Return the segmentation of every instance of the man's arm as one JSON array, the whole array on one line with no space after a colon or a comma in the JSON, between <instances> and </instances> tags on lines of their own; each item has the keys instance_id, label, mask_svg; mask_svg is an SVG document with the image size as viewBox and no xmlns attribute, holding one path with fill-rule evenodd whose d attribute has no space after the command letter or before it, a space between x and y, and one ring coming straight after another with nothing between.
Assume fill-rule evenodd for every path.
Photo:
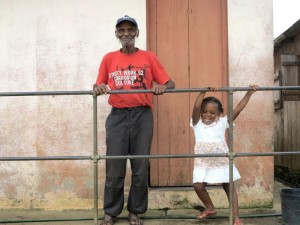
<instances>
[{"instance_id":1,"label":"man's arm","mask_svg":"<svg viewBox=\"0 0 300 225\"><path fill-rule=\"evenodd\" d=\"M174 89L175 87L175 83L171 80L168 81L168 82L163 85L167 87L167 89Z\"/></svg>"}]
</instances>

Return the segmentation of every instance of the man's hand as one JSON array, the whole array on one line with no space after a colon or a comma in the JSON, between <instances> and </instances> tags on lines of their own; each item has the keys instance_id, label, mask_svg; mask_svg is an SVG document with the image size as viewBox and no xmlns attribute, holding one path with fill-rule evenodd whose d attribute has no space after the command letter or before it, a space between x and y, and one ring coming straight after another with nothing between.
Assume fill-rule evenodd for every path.
<instances>
[{"instance_id":1,"label":"man's hand","mask_svg":"<svg viewBox=\"0 0 300 225\"><path fill-rule=\"evenodd\" d=\"M101 95L103 94L107 94L107 93L109 89L106 84L103 83L99 85L95 84L93 86L93 90L95 90L97 94Z\"/></svg>"},{"instance_id":2,"label":"man's hand","mask_svg":"<svg viewBox=\"0 0 300 225\"><path fill-rule=\"evenodd\" d=\"M154 84L152 88L152 92L156 95L162 95L166 90L167 89L173 89L175 88L175 84L172 80L168 80L164 85L159 85L156 83Z\"/></svg>"},{"instance_id":3,"label":"man's hand","mask_svg":"<svg viewBox=\"0 0 300 225\"><path fill-rule=\"evenodd\" d=\"M157 84L153 86L152 89L153 93L156 95L162 95L165 91L167 88L165 85L157 85Z\"/></svg>"}]
</instances>

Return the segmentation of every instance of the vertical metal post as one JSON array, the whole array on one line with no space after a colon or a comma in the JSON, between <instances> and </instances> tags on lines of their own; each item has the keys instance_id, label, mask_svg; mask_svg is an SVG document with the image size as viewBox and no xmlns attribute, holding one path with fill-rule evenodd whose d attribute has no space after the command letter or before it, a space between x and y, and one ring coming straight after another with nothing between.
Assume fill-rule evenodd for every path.
<instances>
[{"instance_id":1,"label":"vertical metal post","mask_svg":"<svg viewBox=\"0 0 300 225\"><path fill-rule=\"evenodd\" d=\"M98 141L97 132L97 95L95 91L93 93L93 163L94 183L94 208L95 212L94 217L94 225L97 225L98 223L98 161L97 157L98 151L98 144L97 139Z\"/></svg>"},{"instance_id":2,"label":"vertical metal post","mask_svg":"<svg viewBox=\"0 0 300 225\"><path fill-rule=\"evenodd\" d=\"M233 204L233 160L233 116L233 90L230 89L228 95L228 106L229 126L229 138L228 142L229 150L229 190L230 188L229 195L229 219L230 225L233 225L233 209L234 211Z\"/></svg>"}]
</instances>

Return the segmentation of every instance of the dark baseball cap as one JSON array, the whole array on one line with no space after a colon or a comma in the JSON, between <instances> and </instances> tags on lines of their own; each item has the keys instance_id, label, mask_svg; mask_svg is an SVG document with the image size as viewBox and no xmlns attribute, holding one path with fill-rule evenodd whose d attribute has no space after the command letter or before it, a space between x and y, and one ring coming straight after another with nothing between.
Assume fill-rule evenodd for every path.
<instances>
[{"instance_id":1,"label":"dark baseball cap","mask_svg":"<svg viewBox=\"0 0 300 225\"><path fill-rule=\"evenodd\" d=\"M126 15L122 17L117 20L116 27L121 23L125 21L131 22L133 24L137 27L138 26L136 20L135 19L130 17L127 15Z\"/></svg>"}]
</instances>

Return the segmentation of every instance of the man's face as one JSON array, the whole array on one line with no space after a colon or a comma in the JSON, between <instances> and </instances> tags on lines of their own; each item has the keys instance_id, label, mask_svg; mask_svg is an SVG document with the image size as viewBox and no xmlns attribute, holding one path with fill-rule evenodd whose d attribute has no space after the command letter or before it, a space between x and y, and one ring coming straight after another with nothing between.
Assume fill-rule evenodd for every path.
<instances>
[{"instance_id":1,"label":"man's face","mask_svg":"<svg viewBox=\"0 0 300 225\"><path fill-rule=\"evenodd\" d=\"M138 30L132 23L125 21L118 25L115 32L116 36L120 41L123 47L128 46L134 46L135 42L135 39L138 35Z\"/></svg>"}]
</instances>

